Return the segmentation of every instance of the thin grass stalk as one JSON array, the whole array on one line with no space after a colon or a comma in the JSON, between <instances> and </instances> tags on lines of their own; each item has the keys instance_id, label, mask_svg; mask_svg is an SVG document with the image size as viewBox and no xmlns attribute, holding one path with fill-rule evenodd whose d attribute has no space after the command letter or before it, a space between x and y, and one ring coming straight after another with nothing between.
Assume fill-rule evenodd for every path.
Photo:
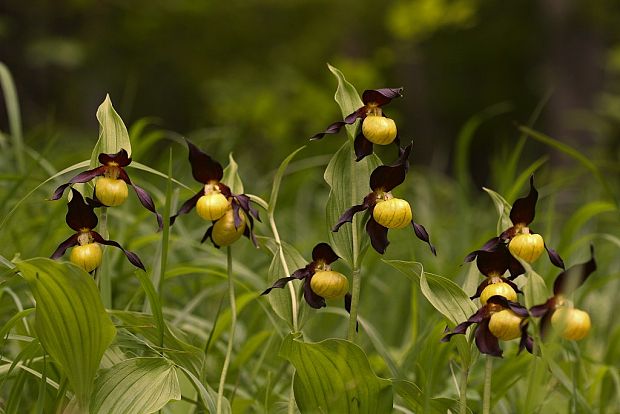
<instances>
[{"instance_id":1,"label":"thin grass stalk","mask_svg":"<svg viewBox=\"0 0 620 414\"><path fill-rule=\"evenodd\" d=\"M493 365L493 361L492 357L487 355L486 357L485 370L484 380L483 401L482 414L490 414L491 392L492 375Z\"/></svg>"},{"instance_id":2,"label":"thin grass stalk","mask_svg":"<svg viewBox=\"0 0 620 414\"><path fill-rule=\"evenodd\" d=\"M232 353L234 341L234 337L236 328L237 317L233 274L232 267L233 263L232 256L232 251L230 245L227 248L227 269L229 298L231 311L231 324L227 348L225 359L220 378L217 398L216 413L219 414L222 412L223 396L227 373Z\"/></svg>"}]
</instances>

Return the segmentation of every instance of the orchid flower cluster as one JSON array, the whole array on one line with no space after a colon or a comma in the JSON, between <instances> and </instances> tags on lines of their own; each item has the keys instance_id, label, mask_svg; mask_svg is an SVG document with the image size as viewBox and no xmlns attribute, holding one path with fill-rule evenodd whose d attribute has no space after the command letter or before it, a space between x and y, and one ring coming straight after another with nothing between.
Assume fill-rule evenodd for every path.
<instances>
[{"instance_id":1,"label":"orchid flower cluster","mask_svg":"<svg viewBox=\"0 0 620 414\"><path fill-rule=\"evenodd\" d=\"M474 333L475 343L481 353L501 357L503 352L499 345L499 340L508 341L520 337L519 352L526 348L532 354L534 342L528 331L530 317L541 317L540 329L542 338L547 337L550 326L554 327L559 336L571 340L583 339L588 334L591 324L589 316L586 312L575 308L567 297L577 287L582 284L596 268L593 248L591 248L591 258L588 262L576 265L566 270L562 259L556 251L547 247L539 234L531 232L528 226L534 219L538 193L534 186L533 176L530 180L530 191L528 195L515 201L510 212L510 216L513 226L505 230L500 235L489 240L481 249L473 251L465 259L466 263L476 260L476 266L486 278L478 287L471 299L480 298L481 308L465 321L459 324L442 338L443 343L449 341L453 335L464 334L471 325L476 325ZM518 302L518 294L522 293L513 281L517 277L525 274L525 269L519 260L531 263L538 259L545 249L552 263L563 270L555 279L553 296L543 304L534 306L528 310Z\"/></svg>"}]
</instances>

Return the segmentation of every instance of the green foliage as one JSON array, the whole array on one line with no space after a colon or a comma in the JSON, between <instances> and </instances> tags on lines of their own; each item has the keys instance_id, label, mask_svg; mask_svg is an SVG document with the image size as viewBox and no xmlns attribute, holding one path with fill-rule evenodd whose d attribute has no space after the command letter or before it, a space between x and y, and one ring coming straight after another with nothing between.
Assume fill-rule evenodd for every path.
<instances>
[{"instance_id":1,"label":"green foliage","mask_svg":"<svg viewBox=\"0 0 620 414\"><path fill-rule=\"evenodd\" d=\"M132 153L131 148L131 144L129 138L129 134L123 121L112 105L109 94L98 108L96 116L100 127L99 138L92 152L90 164L91 168L94 168L100 164L97 159L100 153L111 154L116 153L122 149L125 149L130 157Z\"/></svg>"}]
</instances>

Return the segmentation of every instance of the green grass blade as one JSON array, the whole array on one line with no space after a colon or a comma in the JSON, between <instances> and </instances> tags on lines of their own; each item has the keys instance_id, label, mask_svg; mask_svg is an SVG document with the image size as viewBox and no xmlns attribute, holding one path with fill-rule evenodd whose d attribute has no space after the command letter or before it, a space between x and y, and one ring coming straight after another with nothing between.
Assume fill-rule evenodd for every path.
<instances>
[{"instance_id":1,"label":"green grass blade","mask_svg":"<svg viewBox=\"0 0 620 414\"><path fill-rule=\"evenodd\" d=\"M2 87L8 120L11 139L18 171L22 173L25 171L25 161L23 139L21 119L18 96L13 79L9 70L6 65L0 62L0 86Z\"/></svg>"}]
</instances>

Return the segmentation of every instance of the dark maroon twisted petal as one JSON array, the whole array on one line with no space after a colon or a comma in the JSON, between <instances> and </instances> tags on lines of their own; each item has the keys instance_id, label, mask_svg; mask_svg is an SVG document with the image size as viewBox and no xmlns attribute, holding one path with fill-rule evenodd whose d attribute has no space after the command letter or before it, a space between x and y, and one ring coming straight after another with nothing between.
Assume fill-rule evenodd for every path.
<instances>
[{"instance_id":1,"label":"dark maroon twisted petal","mask_svg":"<svg viewBox=\"0 0 620 414\"><path fill-rule=\"evenodd\" d=\"M329 244L323 242L318 244L313 248L312 255L313 263L320 261L324 262L326 264L330 264L334 262L340 258L333 250Z\"/></svg>"},{"instance_id":2,"label":"dark maroon twisted petal","mask_svg":"<svg viewBox=\"0 0 620 414\"><path fill-rule=\"evenodd\" d=\"M141 204L148 210L156 215L156 219L158 224L158 231L162 230L163 226L163 220L161 214L157 212L152 197L142 188L134 184L131 180L124 169L120 170L119 178L121 179L133 188Z\"/></svg>"},{"instance_id":3,"label":"dark maroon twisted petal","mask_svg":"<svg viewBox=\"0 0 620 414\"><path fill-rule=\"evenodd\" d=\"M50 200L57 200L61 197L63 193L66 188L73 184L80 183L85 183L90 181L95 177L103 175L108 167L101 166L94 169L88 170L78 174L70 179L67 183L63 184L56 189L53 194Z\"/></svg>"},{"instance_id":4,"label":"dark maroon twisted petal","mask_svg":"<svg viewBox=\"0 0 620 414\"><path fill-rule=\"evenodd\" d=\"M326 302L324 298L315 293L311 288L311 280L313 275L309 275L311 276L305 278L303 286L304 298L306 301L312 308L319 309L326 306Z\"/></svg>"},{"instance_id":5,"label":"dark maroon twisted petal","mask_svg":"<svg viewBox=\"0 0 620 414\"><path fill-rule=\"evenodd\" d=\"M374 104L378 106L382 106L392 101L391 100L398 97L402 97L403 88L401 87L399 88L383 88L372 90L365 90L362 95L362 100L365 105Z\"/></svg>"},{"instance_id":6,"label":"dark maroon twisted petal","mask_svg":"<svg viewBox=\"0 0 620 414\"><path fill-rule=\"evenodd\" d=\"M594 249L591 245L591 259L587 262L575 265L564 271L555 278L553 290L555 296L560 294L567 295L573 292L578 287L582 285L587 279L597 268L594 256Z\"/></svg>"},{"instance_id":7,"label":"dark maroon twisted petal","mask_svg":"<svg viewBox=\"0 0 620 414\"><path fill-rule=\"evenodd\" d=\"M215 247L219 249L221 247L215 243L212 238L212 232L214 227L213 224L206 230L206 231L202 238L201 239L200 243L204 243L209 238L214 246Z\"/></svg>"},{"instance_id":8,"label":"dark maroon twisted petal","mask_svg":"<svg viewBox=\"0 0 620 414\"><path fill-rule=\"evenodd\" d=\"M322 132L316 134L311 137L310 140L317 140L322 138L328 134L335 134L339 132L343 126L348 125L355 123L357 119L364 118L366 115L366 108L365 106L358 109L352 113L346 116L343 121L337 121L331 124Z\"/></svg>"},{"instance_id":9,"label":"dark maroon twisted petal","mask_svg":"<svg viewBox=\"0 0 620 414\"><path fill-rule=\"evenodd\" d=\"M61 243L60 244L52 254L50 257L52 259L57 259L64 255L64 254L68 248L78 245L78 234L73 234L67 239Z\"/></svg>"},{"instance_id":10,"label":"dark maroon twisted petal","mask_svg":"<svg viewBox=\"0 0 620 414\"><path fill-rule=\"evenodd\" d=\"M111 240L107 240L103 238L100 234L94 231L91 231L91 235L95 241L101 244L112 246L119 248L125 255L130 262L135 266L145 271L146 271L145 267L140 259L136 253L130 251L123 248L118 242Z\"/></svg>"},{"instance_id":11,"label":"dark maroon twisted petal","mask_svg":"<svg viewBox=\"0 0 620 414\"><path fill-rule=\"evenodd\" d=\"M489 325L490 319L486 319L481 322L478 325L475 332L475 342L478 348L481 353L490 355L498 357L502 357L503 352L499 346L499 342L498 338L493 335L490 330Z\"/></svg>"},{"instance_id":12,"label":"dark maroon twisted petal","mask_svg":"<svg viewBox=\"0 0 620 414\"><path fill-rule=\"evenodd\" d=\"M426 229L422 225L415 223L412 219L411 223L414 229L415 234L417 238L427 243L429 246L432 252L435 256L437 255L435 247L431 244L429 235Z\"/></svg>"},{"instance_id":13,"label":"dark maroon twisted petal","mask_svg":"<svg viewBox=\"0 0 620 414\"><path fill-rule=\"evenodd\" d=\"M355 205L345 211L338 220L338 221L332 228L332 232L337 232L343 224L348 222L352 222L354 215L357 213L368 209L370 207L366 203L358 205Z\"/></svg>"},{"instance_id":14,"label":"dark maroon twisted petal","mask_svg":"<svg viewBox=\"0 0 620 414\"><path fill-rule=\"evenodd\" d=\"M478 255L482 252L490 252L496 250L501 242L501 239L498 237L493 237L485 243L481 249L471 252L465 257L464 262L470 262L477 258Z\"/></svg>"},{"instance_id":15,"label":"dark maroon twisted petal","mask_svg":"<svg viewBox=\"0 0 620 414\"><path fill-rule=\"evenodd\" d=\"M549 258L552 264L562 269L565 269L565 265L563 260L557 251L553 249L549 248L548 248L545 243L545 248L547 252Z\"/></svg>"},{"instance_id":16,"label":"dark maroon twisted petal","mask_svg":"<svg viewBox=\"0 0 620 414\"><path fill-rule=\"evenodd\" d=\"M532 337L527 332L529 323L526 323L521 326L521 335L519 344L518 353L519 354L525 349L531 354L533 354L533 347L534 341Z\"/></svg>"},{"instance_id":17,"label":"dark maroon twisted petal","mask_svg":"<svg viewBox=\"0 0 620 414\"><path fill-rule=\"evenodd\" d=\"M369 235L372 247L380 254L384 254L386 249L389 244L389 241L387 237L388 229L376 222L376 220L371 216L366 224L366 230L368 235Z\"/></svg>"},{"instance_id":18,"label":"dark maroon twisted petal","mask_svg":"<svg viewBox=\"0 0 620 414\"><path fill-rule=\"evenodd\" d=\"M534 178L532 174L530 181L530 191L526 197L518 199L514 203L510 213L510 219L514 225L520 224L523 225L528 225L535 219L535 209L538 197L538 193L534 185Z\"/></svg>"},{"instance_id":19,"label":"dark maroon twisted petal","mask_svg":"<svg viewBox=\"0 0 620 414\"><path fill-rule=\"evenodd\" d=\"M354 141L354 150L356 158L357 163L367 156L373 153L373 143L366 138L361 131L357 135Z\"/></svg>"},{"instance_id":20,"label":"dark maroon twisted petal","mask_svg":"<svg viewBox=\"0 0 620 414\"><path fill-rule=\"evenodd\" d=\"M208 155L200 150L200 149L188 140L186 139L189 151L189 160L192 170L193 177L199 182L206 184L212 181L219 182L223 176L223 169L220 163L216 161Z\"/></svg>"},{"instance_id":21,"label":"dark maroon twisted petal","mask_svg":"<svg viewBox=\"0 0 620 414\"><path fill-rule=\"evenodd\" d=\"M194 208L199 198L204 195L204 189L202 189L189 199L185 201L181 207L176 214L170 217L170 225L173 225L177 217L188 213Z\"/></svg>"},{"instance_id":22,"label":"dark maroon twisted petal","mask_svg":"<svg viewBox=\"0 0 620 414\"><path fill-rule=\"evenodd\" d=\"M459 334L465 334L468 328L473 324L479 323L490 316L487 306L483 306L475 313L471 316L465 321L457 325L452 331L447 333L441 340L443 342L448 342L452 336Z\"/></svg>"}]
</instances>

